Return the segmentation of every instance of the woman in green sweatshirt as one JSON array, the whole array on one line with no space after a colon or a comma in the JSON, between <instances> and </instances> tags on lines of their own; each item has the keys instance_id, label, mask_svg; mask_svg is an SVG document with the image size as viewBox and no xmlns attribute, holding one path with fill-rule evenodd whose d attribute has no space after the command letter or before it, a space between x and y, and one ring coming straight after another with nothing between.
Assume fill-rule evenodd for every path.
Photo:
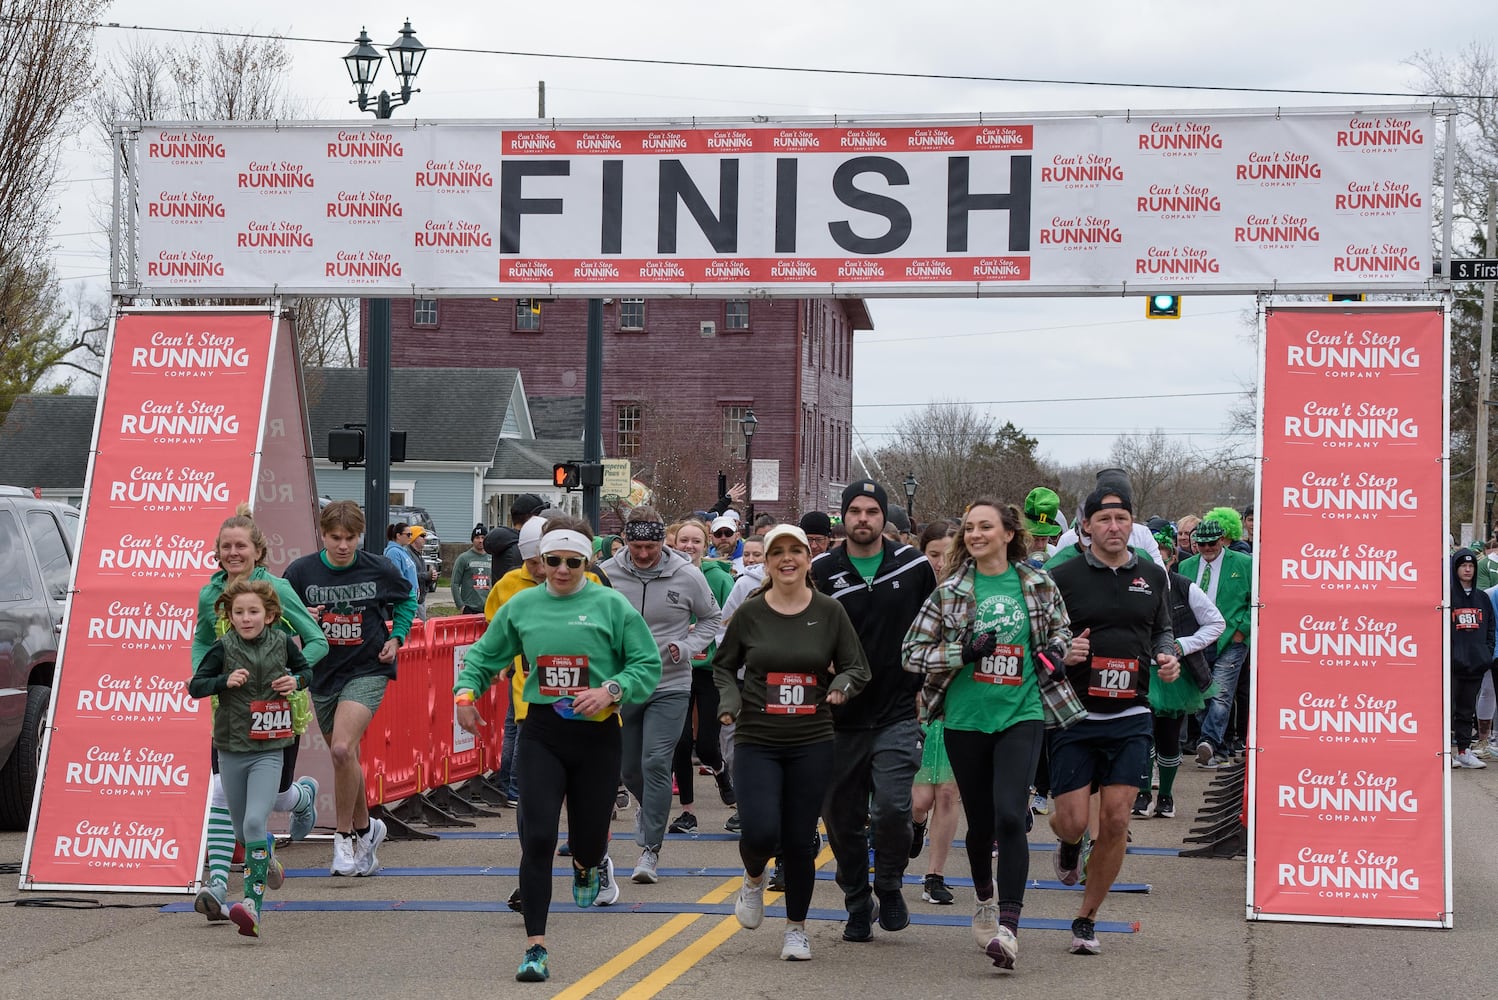
<instances>
[{"instance_id":1,"label":"woman in green sweatshirt","mask_svg":"<svg viewBox=\"0 0 1498 1000\"><path fill-rule=\"evenodd\" d=\"M622 756L618 705L646 701L660 680L661 662L657 644L643 618L622 594L585 579L592 546L586 524L570 517L550 520L538 546L549 575L545 586L521 591L500 607L482 638L469 649L455 687L456 721L473 734L486 724L472 703L519 654L533 666L525 680L524 699L531 708L518 738L517 767L525 818L521 842L520 887L528 946L516 977L518 981L544 981L550 976L544 936L551 897L551 865L557 844L562 801L566 800L574 872L573 899L579 907L593 906L605 891L617 899L618 889L606 851Z\"/></svg>"}]
</instances>

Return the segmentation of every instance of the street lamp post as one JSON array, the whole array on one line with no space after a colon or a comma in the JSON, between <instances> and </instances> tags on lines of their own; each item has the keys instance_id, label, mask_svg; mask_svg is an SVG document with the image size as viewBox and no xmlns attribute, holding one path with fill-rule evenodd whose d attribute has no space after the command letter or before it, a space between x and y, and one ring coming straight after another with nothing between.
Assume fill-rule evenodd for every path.
<instances>
[{"instance_id":1,"label":"street lamp post","mask_svg":"<svg viewBox=\"0 0 1498 1000\"><path fill-rule=\"evenodd\" d=\"M365 503L366 528L363 546L376 554L384 550L384 528L388 519L390 490L391 300L387 297L369 299L369 335L367 351L367 421ZM421 67L426 50L416 38L408 19L395 42L386 51L401 84L398 98L382 90L374 99L369 96L383 59L362 27L353 49L343 59L358 96L350 103L382 120L390 118L394 108L408 103L417 90L411 87Z\"/></svg>"},{"instance_id":2,"label":"street lamp post","mask_svg":"<svg viewBox=\"0 0 1498 1000\"><path fill-rule=\"evenodd\" d=\"M907 474L904 481L904 490L907 501L906 511L911 523L912 531L916 525L916 517L913 505L915 497L919 484L913 471Z\"/></svg>"},{"instance_id":3,"label":"street lamp post","mask_svg":"<svg viewBox=\"0 0 1498 1000\"><path fill-rule=\"evenodd\" d=\"M754 521L754 492L752 446L758 423L752 408L748 408L741 421L741 427L745 443L746 481L748 489L748 497L746 523L746 534L752 534Z\"/></svg>"}]
</instances>

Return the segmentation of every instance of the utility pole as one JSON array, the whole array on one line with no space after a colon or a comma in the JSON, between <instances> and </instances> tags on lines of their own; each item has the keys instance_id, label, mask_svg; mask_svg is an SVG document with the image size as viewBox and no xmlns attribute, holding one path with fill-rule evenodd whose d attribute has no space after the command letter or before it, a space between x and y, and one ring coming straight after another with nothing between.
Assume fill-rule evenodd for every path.
<instances>
[{"instance_id":1,"label":"utility pole","mask_svg":"<svg viewBox=\"0 0 1498 1000\"><path fill-rule=\"evenodd\" d=\"M1492 528L1486 522L1486 485L1489 477L1488 458L1489 415L1492 382L1491 378L1492 330L1494 311L1494 282L1485 282L1481 316L1475 452L1475 464L1473 486L1473 522L1477 540L1486 540ZM1488 211L1485 253L1491 255L1498 244L1498 200L1498 182L1490 182L1488 193Z\"/></svg>"}]
</instances>

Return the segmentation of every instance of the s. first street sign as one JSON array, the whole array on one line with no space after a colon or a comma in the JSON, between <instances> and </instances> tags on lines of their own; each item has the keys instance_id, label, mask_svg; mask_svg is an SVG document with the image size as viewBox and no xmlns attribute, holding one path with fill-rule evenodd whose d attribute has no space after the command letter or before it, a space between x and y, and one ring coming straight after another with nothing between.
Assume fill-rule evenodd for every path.
<instances>
[{"instance_id":1,"label":"s. first street sign","mask_svg":"<svg viewBox=\"0 0 1498 1000\"><path fill-rule=\"evenodd\" d=\"M1466 259L1452 259L1451 264L1451 281L1498 281L1498 259L1468 258Z\"/></svg>"}]
</instances>

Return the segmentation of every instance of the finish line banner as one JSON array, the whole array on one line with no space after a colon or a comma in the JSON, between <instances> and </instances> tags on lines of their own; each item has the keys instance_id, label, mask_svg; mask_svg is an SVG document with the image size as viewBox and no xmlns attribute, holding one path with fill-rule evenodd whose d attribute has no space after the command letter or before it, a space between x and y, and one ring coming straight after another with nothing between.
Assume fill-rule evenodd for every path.
<instances>
[{"instance_id":1,"label":"finish line banner","mask_svg":"<svg viewBox=\"0 0 1498 1000\"><path fill-rule=\"evenodd\" d=\"M21 888L190 892L198 880L210 777L210 708L186 693L199 591L218 566L213 548L219 527L241 501L252 499L259 471L265 530L280 541L278 557L315 550L304 416L273 410L301 403L297 385L272 393L272 383L299 376L288 330L264 309L124 313L114 321L86 489L83 532L77 551L39 784L22 869ZM273 498L264 488L274 455L282 459Z\"/></svg>"},{"instance_id":2,"label":"finish line banner","mask_svg":"<svg viewBox=\"0 0 1498 1000\"><path fill-rule=\"evenodd\" d=\"M139 201L126 207L114 278L128 294L547 295L1018 295L1144 292L1426 288L1429 281L1434 148L1443 112L1413 108L872 120L864 124L804 120L678 121L280 124L277 128L226 123L130 126L122 166Z\"/></svg>"},{"instance_id":3,"label":"finish line banner","mask_svg":"<svg viewBox=\"0 0 1498 1000\"><path fill-rule=\"evenodd\" d=\"M1432 926L1452 926L1447 694L1447 530L1446 462L1448 358L1444 313L1439 309L1400 307L1385 310L1289 307L1267 309L1261 391L1263 445L1255 556L1257 612L1254 630L1248 918Z\"/></svg>"}]
</instances>

